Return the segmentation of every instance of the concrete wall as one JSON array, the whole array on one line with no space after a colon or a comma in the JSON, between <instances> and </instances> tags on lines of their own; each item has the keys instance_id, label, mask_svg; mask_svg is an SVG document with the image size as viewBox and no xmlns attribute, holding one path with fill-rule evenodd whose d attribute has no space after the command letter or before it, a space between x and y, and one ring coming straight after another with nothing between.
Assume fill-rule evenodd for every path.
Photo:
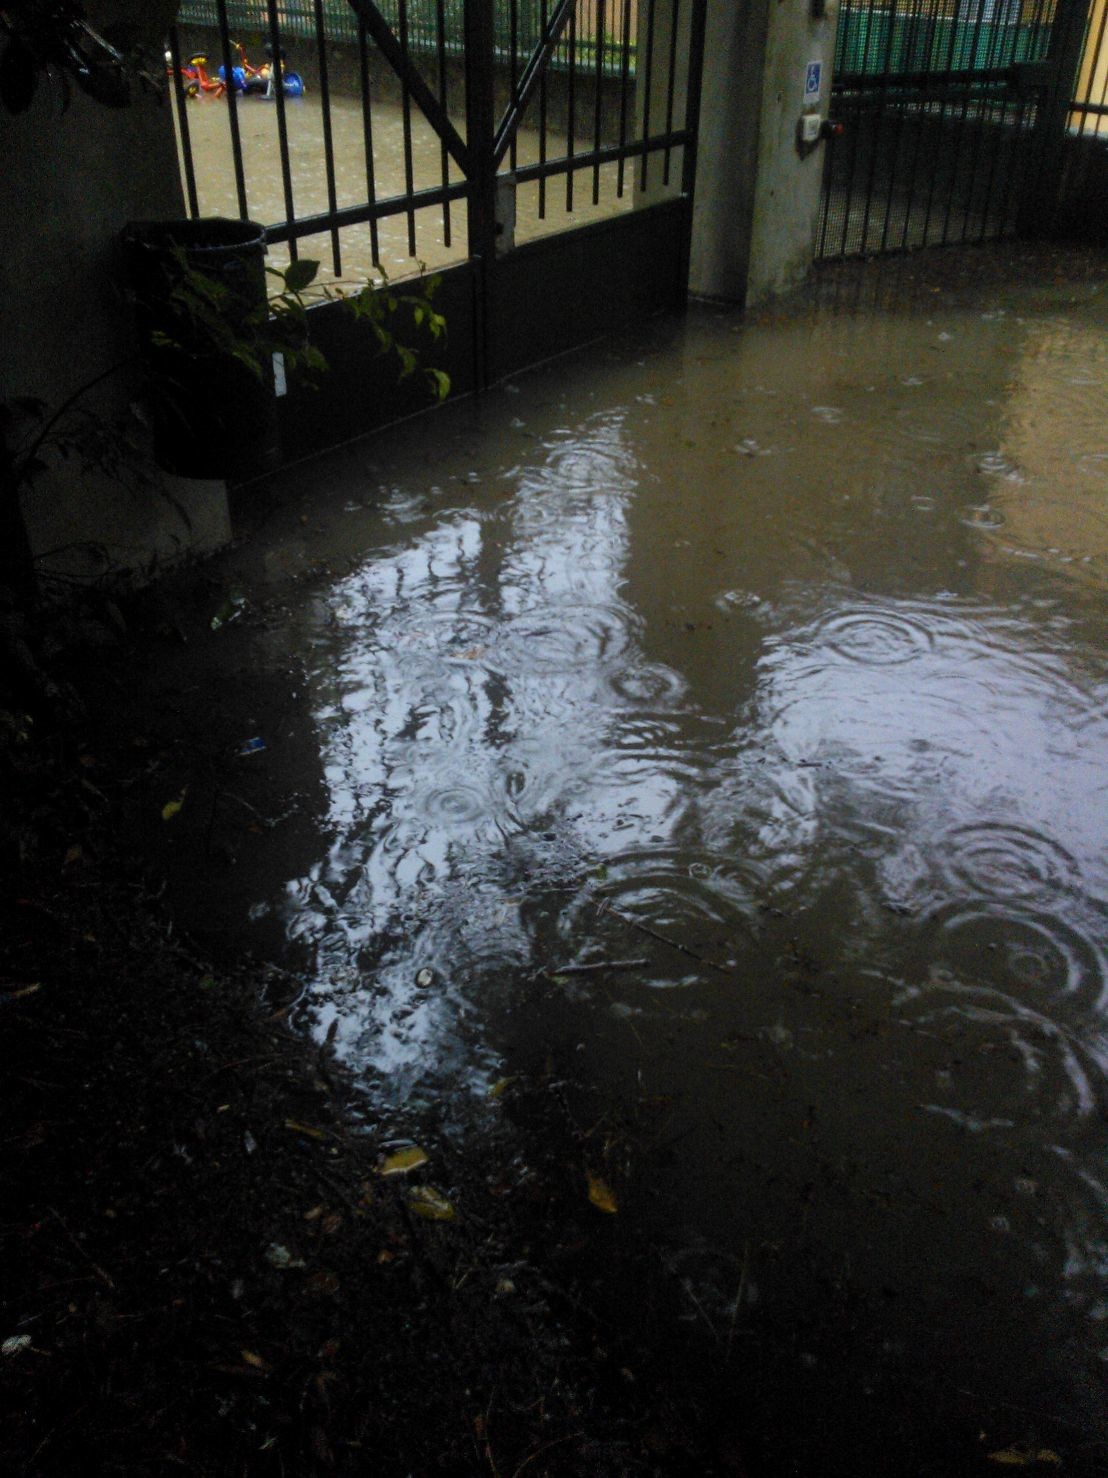
<instances>
[{"instance_id":1,"label":"concrete wall","mask_svg":"<svg viewBox=\"0 0 1108 1478\"><path fill-rule=\"evenodd\" d=\"M133 354L128 315L120 290L114 247L119 230L129 219L184 215L168 100L138 93L130 109L108 110L78 92L64 113L60 83L44 79L28 113L13 117L0 110L0 151L5 205L0 215L0 397L36 396L54 409L90 379ZM230 536L224 486L167 480L170 497L160 496L156 487L137 492L65 467L41 481L25 500L25 512L36 552L87 541L105 546L114 561L138 568L192 549L212 548ZM88 9L97 25L124 19L138 22L157 55L177 0L102 0ZM110 417L126 411L132 387L125 374L113 376L80 404ZM98 567L72 550L63 564L76 571Z\"/></svg>"},{"instance_id":2,"label":"concrete wall","mask_svg":"<svg viewBox=\"0 0 1108 1478\"><path fill-rule=\"evenodd\" d=\"M830 94L830 67L837 16L834 0L822 18L814 18L804 0L754 0L747 6L709 0L690 286L698 295L752 305L798 286L811 269L823 166L823 144L802 151L797 144L797 124L802 111L816 111L825 118ZM806 65L816 59L824 65L819 103L806 102L804 91Z\"/></svg>"}]
</instances>

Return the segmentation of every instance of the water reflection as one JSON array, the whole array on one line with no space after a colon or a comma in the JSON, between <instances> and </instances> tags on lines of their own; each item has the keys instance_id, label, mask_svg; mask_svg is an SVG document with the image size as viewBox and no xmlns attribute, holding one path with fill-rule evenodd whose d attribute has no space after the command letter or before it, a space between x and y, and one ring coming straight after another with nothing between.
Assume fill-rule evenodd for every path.
<instances>
[{"instance_id":1,"label":"water reflection","mask_svg":"<svg viewBox=\"0 0 1108 1478\"><path fill-rule=\"evenodd\" d=\"M344 473L332 529L358 527L355 567L291 620L286 640L305 655L328 794L315 866L288 886L279 913L310 964L302 1020L320 1034L337 1018L339 1048L360 1073L375 1113L432 1100L460 1115L510 1066L569 1043L611 1093L670 1095L683 1148L640 1212L700 1267L697 1299L727 1324L743 1242L762 1248L750 1276L763 1308L785 1316L849 1263L856 1296L877 1306L892 1349L944 1348L959 1369L984 1366L995 1388L1035 1387L1059 1335L1072 1365L1100 1361L1108 1287L1105 1192L1108 681L1103 665L1102 427L1103 332L1093 308L1039 316L1011 291L1010 311L870 317L831 312L759 324L706 315L657 353L577 361L489 402L479 438L431 460L417 430L402 436L379 496ZM551 983L559 962L642 956L636 972Z\"/></svg>"}]
</instances>

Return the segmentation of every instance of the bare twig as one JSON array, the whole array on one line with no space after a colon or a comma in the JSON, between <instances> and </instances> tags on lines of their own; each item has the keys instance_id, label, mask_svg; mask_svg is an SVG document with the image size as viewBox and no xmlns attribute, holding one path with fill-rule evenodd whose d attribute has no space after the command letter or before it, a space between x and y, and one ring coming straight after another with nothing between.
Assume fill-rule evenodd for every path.
<instances>
[{"instance_id":1,"label":"bare twig","mask_svg":"<svg viewBox=\"0 0 1108 1478\"><path fill-rule=\"evenodd\" d=\"M732 969L702 956L688 946L670 937L613 907L606 899L606 911L612 914L626 924L661 943L685 955L705 967L730 978L735 974Z\"/></svg>"},{"instance_id":2,"label":"bare twig","mask_svg":"<svg viewBox=\"0 0 1108 1478\"><path fill-rule=\"evenodd\" d=\"M115 1286L114 1281L104 1268L99 1265L81 1245L59 1213L54 1207L49 1206L45 1209L57 1222L68 1239L76 1250L89 1264L98 1277L110 1288L114 1290Z\"/></svg>"},{"instance_id":3,"label":"bare twig","mask_svg":"<svg viewBox=\"0 0 1108 1478\"><path fill-rule=\"evenodd\" d=\"M645 968L649 965L649 960L644 958L617 960L605 960L561 966L545 971L549 975L577 976L607 971L625 970Z\"/></svg>"}]
</instances>

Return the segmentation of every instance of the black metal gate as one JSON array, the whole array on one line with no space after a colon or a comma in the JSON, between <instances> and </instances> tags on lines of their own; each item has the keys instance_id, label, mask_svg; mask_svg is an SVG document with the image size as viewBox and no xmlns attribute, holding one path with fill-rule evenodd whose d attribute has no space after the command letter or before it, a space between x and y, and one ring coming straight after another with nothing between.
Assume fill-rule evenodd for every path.
<instances>
[{"instance_id":1,"label":"black metal gate","mask_svg":"<svg viewBox=\"0 0 1108 1478\"><path fill-rule=\"evenodd\" d=\"M185 0L170 45L183 176L192 215L230 213L262 220L274 249L324 258L333 276L386 264L391 277L421 261L442 269L441 305L449 326L448 370L457 391L479 388L597 336L637 312L682 303L686 290L706 0ZM418 408L422 391L383 372L364 333L332 304L314 312L313 330L332 367L325 390L314 394L291 388L281 407L285 455L296 458ZM263 55L285 59L262 93Z\"/></svg>"},{"instance_id":2,"label":"black metal gate","mask_svg":"<svg viewBox=\"0 0 1108 1478\"><path fill-rule=\"evenodd\" d=\"M1072 70L1073 49L1061 16L1074 13L1064 0L843 0L837 28L831 113L843 130L828 142L817 250L819 257L863 255L939 243L975 241L1006 234L1028 220L1046 136L1065 127L1056 102L1068 89L1067 62Z\"/></svg>"}]
</instances>

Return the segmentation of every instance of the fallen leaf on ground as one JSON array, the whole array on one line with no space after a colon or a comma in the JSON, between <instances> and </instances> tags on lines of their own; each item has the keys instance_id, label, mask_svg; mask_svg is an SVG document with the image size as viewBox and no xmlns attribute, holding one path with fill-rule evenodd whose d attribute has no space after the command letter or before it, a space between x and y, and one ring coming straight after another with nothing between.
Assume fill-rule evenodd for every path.
<instances>
[{"instance_id":1,"label":"fallen leaf on ground","mask_svg":"<svg viewBox=\"0 0 1108 1478\"><path fill-rule=\"evenodd\" d=\"M404 1174L427 1163L429 1157L420 1147L413 1145L401 1149L386 1157L378 1167L378 1173L382 1176Z\"/></svg>"},{"instance_id":2,"label":"fallen leaf on ground","mask_svg":"<svg viewBox=\"0 0 1108 1478\"><path fill-rule=\"evenodd\" d=\"M317 1128L312 1127L291 1119L285 1119L285 1128L290 1131L299 1133L315 1139L323 1139L325 1136L323 1131Z\"/></svg>"},{"instance_id":3,"label":"fallen leaf on ground","mask_svg":"<svg viewBox=\"0 0 1108 1478\"><path fill-rule=\"evenodd\" d=\"M412 1189L407 1199L410 1211L424 1219L436 1221L448 1221L454 1219L455 1213L453 1205L442 1193L430 1186L419 1186Z\"/></svg>"},{"instance_id":4,"label":"fallen leaf on ground","mask_svg":"<svg viewBox=\"0 0 1108 1478\"><path fill-rule=\"evenodd\" d=\"M618 1201L615 1194L605 1181L591 1172L587 1172L588 1196L589 1201L599 1210L608 1214L616 1214L618 1210Z\"/></svg>"},{"instance_id":5,"label":"fallen leaf on ground","mask_svg":"<svg viewBox=\"0 0 1108 1478\"><path fill-rule=\"evenodd\" d=\"M182 789L178 798L170 801L165 804L162 809L162 817L163 821L168 822L176 817L181 810L184 804L188 789L187 786Z\"/></svg>"}]
</instances>

